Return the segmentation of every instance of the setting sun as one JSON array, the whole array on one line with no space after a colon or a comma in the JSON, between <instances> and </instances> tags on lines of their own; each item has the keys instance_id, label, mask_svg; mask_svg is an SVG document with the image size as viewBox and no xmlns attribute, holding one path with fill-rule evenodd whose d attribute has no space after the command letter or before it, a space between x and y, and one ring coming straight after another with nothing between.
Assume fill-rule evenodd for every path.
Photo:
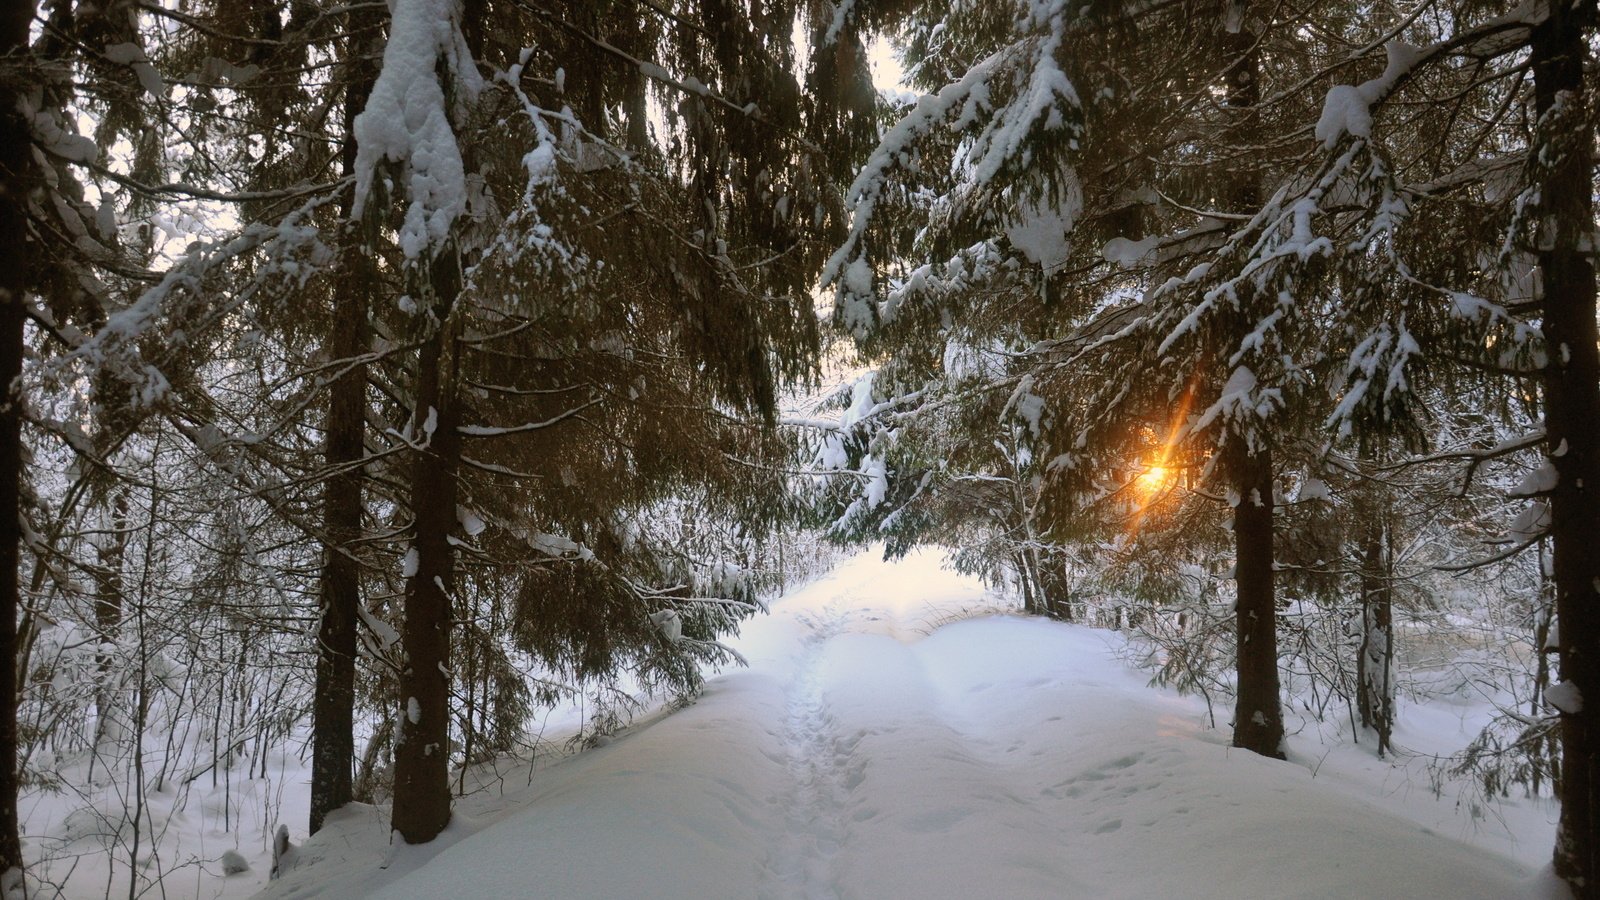
<instances>
[{"instance_id":1,"label":"setting sun","mask_svg":"<svg viewBox=\"0 0 1600 900\"><path fill-rule=\"evenodd\" d=\"M1174 477L1173 473L1168 468L1158 465L1152 465L1139 475L1136 480L1139 489L1142 493L1151 494L1164 489L1170 485Z\"/></svg>"}]
</instances>

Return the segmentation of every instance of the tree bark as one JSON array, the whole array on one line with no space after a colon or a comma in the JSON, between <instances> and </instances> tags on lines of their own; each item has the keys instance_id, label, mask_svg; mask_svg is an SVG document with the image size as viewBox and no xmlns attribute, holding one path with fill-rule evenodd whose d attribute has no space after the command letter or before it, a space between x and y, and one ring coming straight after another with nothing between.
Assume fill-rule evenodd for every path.
<instances>
[{"instance_id":1,"label":"tree bark","mask_svg":"<svg viewBox=\"0 0 1600 900\"><path fill-rule=\"evenodd\" d=\"M1373 730L1377 736L1377 753L1381 758L1389 751L1394 721L1393 682L1392 586L1392 557L1390 552L1386 504L1378 504L1369 513L1362 549L1361 580L1362 636L1357 658L1357 704L1362 725Z\"/></svg>"},{"instance_id":2,"label":"tree bark","mask_svg":"<svg viewBox=\"0 0 1600 900\"><path fill-rule=\"evenodd\" d=\"M97 563L100 571L96 576L95 620L99 640L103 649L97 653L96 723L94 739L97 753L121 737L121 722L114 711L121 673L113 672L114 655L107 648L118 641L123 615L123 584L122 577L127 539L128 497L126 488L119 488L112 500L110 524L111 533L97 549ZM95 759L91 757L90 773Z\"/></svg>"},{"instance_id":3,"label":"tree bark","mask_svg":"<svg viewBox=\"0 0 1600 900\"><path fill-rule=\"evenodd\" d=\"M1014 564L1017 570L1018 586L1022 597L1024 615L1036 615L1041 612L1036 592L1036 582L1029 564L1028 550L1018 550L1013 555Z\"/></svg>"},{"instance_id":4,"label":"tree bark","mask_svg":"<svg viewBox=\"0 0 1600 900\"><path fill-rule=\"evenodd\" d=\"M319 831L327 814L352 800L354 680L358 641L360 594L359 566L349 550L361 535L367 365L351 363L330 385L323 462L333 473L325 484L321 609L313 716L313 746L309 832ZM346 225L340 268L334 284L332 333L327 350L335 360L353 360L370 349L368 294L376 278L369 250L358 237L360 229L353 223ZM350 73L344 101L346 139L341 157L345 173L354 171L356 146L352 130L355 117L365 108L376 74L369 49L357 43L373 15L372 11L351 13ZM346 201L340 219L348 220L354 196Z\"/></svg>"},{"instance_id":5,"label":"tree bark","mask_svg":"<svg viewBox=\"0 0 1600 900\"><path fill-rule=\"evenodd\" d=\"M407 843L424 843L433 839L449 823L451 798L448 781L450 656L453 580L453 551L448 540L456 524L457 476L460 460L459 412L455 387L455 317L451 316L460 272L435 280L437 326L420 351L412 437L425 445L414 457L410 495L415 534L411 550L413 571L406 583L403 640L406 662L401 674L401 706L395 754L395 790L391 824ZM436 270L452 268L444 256L453 254L448 250L432 263Z\"/></svg>"},{"instance_id":6,"label":"tree bark","mask_svg":"<svg viewBox=\"0 0 1600 900\"><path fill-rule=\"evenodd\" d=\"M29 193L37 178L32 160L30 128L19 108L20 94L28 87L18 71L0 82L0 653L5 661L0 667L0 892L21 886L23 863L18 826L17 715L18 708L17 619L21 607L19 577L23 491L22 401L13 388L23 366L25 302L30 264L28 213ZM0 7L0 57L12 64L28 52L27 41L36 6L29 0L10 0Z\"/></svg>"},{"instance_id":7,"label":"tree bark","mask_svg":"<svg viewBox=\"0 0 1600 900\"><path fill-rule=\"evenodd\" d=\"M1260 447L1252 452L1243 438L1234 438L1229 451L1230 472L1239 500L1233 515L1236 544L1236 658L1237 680L1233 746L1283 760L1282 744L1284 733L1281 708L1276 627L1276 604L1273 566L1274 528L1273 472L1270 451Z\"/></svg>"},{"instance_id":8,"label":"tree bark","mask_svg":"<svg viewBox=\"0 0 1600 900\"><path fill-rule=\"evenodd\" d=\"M1046 613L1052 618L1068 622L1073 622L1073 613L1067 578L1064 571L1065 563L1058 554L1044 552L1040 554L1039 565L1041 591L1043 603Z\"/></svg>"},{"instance_id":9,"label":"tree bark","mask_svg":"<svg viewBox=\"0 0 1600 900\"><path fill-rule=\"evenodd\" d=\"M1592 124L1584 108L1587 31L1595 25L1595 2L1548 4L1548 19L1533 28L1531 44L1535 102L1542 137L1533 151L1542 168L1538 259L1542 285L1542 326L1549 359L1542 373L1548 453L1559 475L1550 499L1556 616L1559 627L1559 669L1566 696L1560 705L1562 747L1561 810L1554 853L1554 867L1580 898L1600 897L1600 727L1600 546L1594 542L1600 531L1600 379L1600 354L1597 349L1595 270L1587 253L1594 234Z\"/></svg>"}]
</instances>

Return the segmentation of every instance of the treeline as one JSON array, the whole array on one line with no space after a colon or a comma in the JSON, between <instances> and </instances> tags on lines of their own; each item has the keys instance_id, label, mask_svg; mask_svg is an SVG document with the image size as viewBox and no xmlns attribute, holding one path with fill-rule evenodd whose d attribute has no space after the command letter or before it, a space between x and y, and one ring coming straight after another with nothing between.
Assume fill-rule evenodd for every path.
<instances>
[{"instance_id":1,"label":"treeline","mask_svg":"<svg viewBox=\"0 0 1600 900\"><path fill-rule=\"evenodd\" d=\"M1404 616L1448 637L1461 610L1491 625L1517 701L1462 759L1494 789L1553 787L1562 807L1554 867L1580 897L1600 896L1600 811L1595 805L1600 678L1600 503L1600 360L1596 347L1594 174L1596 5L1588 0L1279 4L1251 0L894 4L839 4L845 24L879 15L903 50L907 81L923 94L903 106L848 188L849 231L822 274L836 295L835 322L854 333L875 368L822 405L844 412L812 441L822 478L814 495L839 538L956 545L962 566L1017 587L1029 611L1138 628L1160 678L1231 702L1234 745L1282 757L1286 690L1323 716L1348 712L1386 753L1394 733L1397 623Z\"/></svg>"},{"instance_id":2,"label":"treeline","mask_svg":"<svg viewBox=\"0 0 1600 900\"><path fill-rule=\"evenodd\" d=\"M0 376L12 387L0 428L0 865L7 897L29 891L18 830L18 793L125 785L127 809L106 828L135 888L152 877L144 795L256 769L309 734L312 832L349 800L392 799L394 829L410 842L430 841L450 820L451 769L516 750L539 709L563 697L593 696L600 729L625 717L632 689L690 697L709 667L734 661L719 640L794 568L773 537L801 511L790 485L794 442L775 427L780 393L814 374L820 338L812 291L842 224L850 160L876 136L879 106L855 32L838 41L829 3L455 0L134 3L13 0L0 25Z\"/></svg>"}]
</instances>

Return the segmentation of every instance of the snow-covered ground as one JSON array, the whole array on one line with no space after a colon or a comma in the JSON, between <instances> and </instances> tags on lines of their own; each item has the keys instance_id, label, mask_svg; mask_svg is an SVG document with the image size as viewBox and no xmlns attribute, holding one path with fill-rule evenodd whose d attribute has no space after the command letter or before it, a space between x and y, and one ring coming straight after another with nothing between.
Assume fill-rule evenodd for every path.
<instances>
[{"instance_id":1,"label":"snow-covered ground","mask_svg":"<svg viewBox=\"0 0 1600 900\"><path fill-rule=\"evenodd\" d=\"M298 866L260 895L264 898L565 898L1366 897L1467 898L1564 897L1546 866L1554 809L1541 802L1483 805L1435 795L1420 763L1377 761L1365 747L1296 736L1288 764L1229 749L1226 731L1207 729L1203 703L1154 689L1118 658L1115 633L1002 615L977 582L944 571L933 553L886 565L871 553L855 558L748 625L737 643L751 666L712 678L703 699L689 708L639 724L605 746L528 771L502 769L487 789L463 800L451 829L431 846L390 848L379 811L357 807L298 851ZM1405 709L1413 730L1398 738L1461 745L1460 717Z\"/></svg>"}]
</instances>

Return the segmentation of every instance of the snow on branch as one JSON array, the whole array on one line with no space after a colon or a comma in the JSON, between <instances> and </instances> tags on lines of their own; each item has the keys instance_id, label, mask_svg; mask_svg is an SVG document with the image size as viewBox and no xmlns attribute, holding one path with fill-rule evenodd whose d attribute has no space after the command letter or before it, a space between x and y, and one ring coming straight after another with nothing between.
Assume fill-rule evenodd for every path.
<instances>
[{"instance_id":1,"label":"snow on branch","mask_svg":"<svg viewBox=\"0 0 1600 900\"><path fill-rule=\"evenodd\" d=\"M1398 395L1404 395L1411 390L1406 368L1422 354L1421 347L1406 327L1405 316L1401 315L1396 323L1381 322L1351 350L1346 366L1347 383L1342 397L1325 422L1328 427L1337 426L1340 435L1345 438L1352 433L1354 415L1365 403L1385 406ZM1368 397L1375 384L1381 386L1381 396Z\"/></svg>"},{"instance_id":2,"label":"snow on branch","mask_svg":"<svg viewBox=\"0 0 1600 900\"><path fill-rule=\"evenodd\" d=\"M1283 405L1282 389L1260 386L1256 374L1248 367L1239 364L1232 372L1215 403L1204 411L1189 430L1199 432L1220 418L1224 421L1234 423L1245 423L1255 420L1265 420L1277 409ZM1246 434L1253 434L1252 429L1235 424L1236 430Z\"/></svg>"},{"instance_id":3,"label":"snow on branch","mask_svg":"<svg viewBox=\"0 0 1600 900\"><path fill-rule=\"evenodd\" d=\"M1313 220L1323 214L1322 205L1349 174L1365 143L1357 143L1326 164L1313 183L1297 192L1287 183L1219 250L1218 259L1236 259L1237 270L1203 291L1200 299L1164 337L1156 351L1164 356L1185 336L1197 330L1204 318L1222 305L1237 307L1241 288L1251 287L1263 289L1275 278L1287 276L1295 263L1304 264L1316 257L1332 257L1339 251L1330 238L1313 233ZM1216 265L1208 262L1196 266L1183 276L1173 277L1150 293L1152 298L1201 285L1212 275ZM1266 321L1241 344L1241 351L1265 348L1265 336L1281 317L1268 313L1272 321ZM1280 296L1280 305L1292 305L1292 293ZM1230 361L1237 365L1245 355L1242 351Z\"/></svg>"},{"instance_id":4,"label":"snow on branch","mask_svg":"<svg viewBox=\"0 0 1600 900\"><path fill-rule=\"evenodd\" d=\"M519 425L502 427L466 425L457 427L457 432L463 436L476 438L491 437L524 433L543 429L575 416L587 409L603 402L603 398L595 398L586 403L558 414L546 420Z\"/></svg>"},{"instance_id":5,"label":"snow on branch","mask_svg":"<svg viewBox=\"0 0 1600 900\"><path fill-rule=\"evenodd\" d=\"M850 303L871 301L870 270L857 271L857 266L865 266L863 239L875 213L876 206L894 172L908 164L913 145L953 117L959 105L974 112L988 102L989 80L1011 51L1003 50L976 64L960 79L934 94L922 96L912 110L887 132L858 173L845 196L851 209L851 227L846 239L828 260L820 277L823 287L839 283L845 325L853 330L870 326L870 314L865 322L859 321L859 313Z\"/></svg>"},{"instance_id":6,"label":"snow on branch","mask_svg":"<svg viewBox=\"0 0 1600 900\"><path fill-rule=\"evenodd\" d=\"M149 407L165 396L170 383L157 366L140 359L138 342L166 321L179 320L168 333L168 341L176 341L174 335L221 322L230 313L250 302L272 279L287 277L301 282L334 257L332 251L322 242L320 229L312 222L316 209L334 199L329 195L316 195L276 224L251 223L230 239L217 243L196 243L161 279L130 304L108 316L104 324L92 335L80 340L66 353L40 366L37 376L45 380L77 377L80 365L109 372L131 388L135 406ZM223 294L207 289L207 280L244 256L264 253L266 263L253 270L251 281ZM181 308L184 296L190 304L202 304L209 298L222 297L222 303L203 312Z\"/></svg>"},{"instance_id":7,"label":"snow on branch","mask_svg":"<svg viewBox=\"0 0 1600 900\"><path fill-rule=\"evenodd\" d=\"M389 40L385 48L382 65L365 110L356 117L353 128L357 140L355 218L362 216L382 163L398 163L407 204L398 242L408 262L435 252L444 244L456 219L463 213L468 193L462 155L451 123L483 87L460 30L460 0L394 0ZM439 82L440 62L451 78L448 85ZM453 110L446 94L447 87L455 101Z\"/></svg>"},{"instance_id":8,"label":"snow on branch","mask_svg":"<svg viewBox=\"0 0 1600 900\"><path fill-rule=\"evenodd\" d=\"M958 179L947 199L957 205L991 187L1001 175L1029 158L1031 146L1045 135L1074 149L1077 145L1082 105L1076 88L1059 63L1072 13L1064 2L1037 5L1017 26L1027 31L1010 44L971 66L966 73L934 94L924 95L882 138L845 194L851 215L849 232L823 268L820 285L836 288L836 318L860 339L879 322L866 237L879 205L896 173L913 167L919 144L943 129L963 136L952 169Z\"/></svg>"},{"instance_id":9,"label":"snow on branch","mask_svg":"<svg viewBox=\"0 0 1600 900\"><path fill-rule=\"evenodd\" d=\"M1394 91L1423 56L1420 50L1396 38L1386 43L1387 64L1382 74L1359 85L1335 85L1327 92L1321 115L1315 129L1315 135L1325 148L1331 148L1346 134L1356 138L1371 139L1372 106Z\"/></svg>"},{"instance_id":10,"label":"snow on branch","mask_svg":"<svg viewBox=\"0 0 1600 900\"><path fill-rule=\"evenodd\" d=\"M1068 112L1078 110L1081 105L1075 88L1055 59L1062 45L1064 25L1058 14L1053 27L1039 40L1033 50L1028 81L1020 96L998 111L974 141L966 155L966 161L973 166L968 178L979 185L991 181L1005 165L1022 153L1025 140L1040 125L1051 131L1068 128Z\"/></svg>"}]
</instances>

